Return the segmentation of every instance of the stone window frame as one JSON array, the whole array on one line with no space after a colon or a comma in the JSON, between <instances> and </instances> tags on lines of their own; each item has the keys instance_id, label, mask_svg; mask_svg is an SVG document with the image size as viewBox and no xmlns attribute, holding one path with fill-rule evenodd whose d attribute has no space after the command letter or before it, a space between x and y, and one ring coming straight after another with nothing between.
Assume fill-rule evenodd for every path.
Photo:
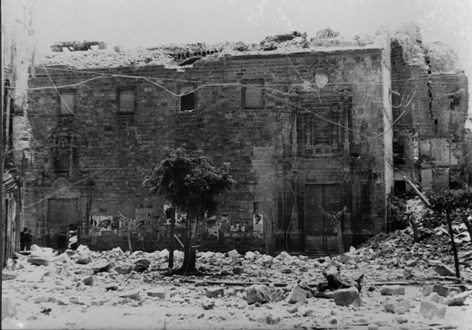
<instances>
[{"instance_id":1,"label":"stone window frame","mask_svg":"<svg viewBox=\"0 0 472 330\"><path fill-rule=\"evenodd\" d=\"M194 111L197 109L198 99L197 89L197 85L195 84L187 84L179 87L179 113L186 113ZM188 95L193 93L194 97L194 105L193 109L182 109L182 98Z\"/></svg>"},{"instance_id":2,"label":"stone window frame","mask_svg":"<svg viewBox=\"0 0 472 330\"><path fill-rule=\"evenodd\" d=\"M121 86L117 87L116 97L117 109L117 113L120 114L130 115L131 114L135 114L137 109L137 87L133 85L134 86ZM121 102L121 92L131 91L134 95L134 102L133 109L131 110L126 109L122 109Z\"/></svg>"},{"instance_id":3,"label":"stone window frame","mask_svg":"<svg viewBox=\"0 0 472 330\"><path fill-rule=\"evenodd\" d=\"M243 85L242 92L242 106L243 110L262 109L265 107L265 80L262 78L257 78L253 79L245 79L241 81L242 85ZM247 96L248 86L252 86L260 86L261 91L260 100L260 104L257 106L247 105L246 96Z\"/></svg>"},{"instance_id":4,"label":"stone window frame","mask_svg":"<svg viewBox=\"0 0 472 330\"><path fill-rule=\"evenodd\" d=\"M59 91L59 102L58 115L62 117L74 116L75 112L77 108L77 90L75 89L65 89ZM67 95L72 95L74 96L74 100L72 110L68 105L64 100L64 96L66 96ZM63 107L64 104L67 105L67 108Z\"/></svg>"}]
</instances>

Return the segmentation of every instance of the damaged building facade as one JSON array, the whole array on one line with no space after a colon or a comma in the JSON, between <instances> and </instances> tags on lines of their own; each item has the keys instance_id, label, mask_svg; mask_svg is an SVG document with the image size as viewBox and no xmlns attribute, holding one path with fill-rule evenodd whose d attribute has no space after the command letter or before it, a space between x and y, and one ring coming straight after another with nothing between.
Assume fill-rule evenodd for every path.
<instances>
[{"instance_id":1,"label":"damaged building facade","mask_svg":"<svg viewBox=\"0 0 472 330\"><path fill-rule=\"evenodd\" d=\"M11 258L20 246L19 237L23 219L24 174L31 159L30 144L30 127L27 116L27 108L28 70L31 64L31 57L33 52L32 33L30 25L31 21L31 3L22 0L14 1L6 0L1 2L2 18L1 38L2 42L2 73L1 77L2 89L2 117L3 121L2 130L2 172L3 179L2 194L2 212L1 216L2 226L2 234L1 238L2 246L1 252L4 259Z\"/></svg>"},{"instance_id":2,"label":"damaged building facade","mask_svg":"<svg viewBox=\"0 0 472 330\"><path fill-rule=\"evenodd\" d=\"M123 52L109 53L102 51L51 55L30 81L30 115L36 140L35 167L28 178L26 220L40 243L54 247L58 233L76 231L80 242L97 249L128 247L127 238L128 233L135 248L151 249L167 247L169 237L169 216L176 216L177 224L186 216L177 212L171 215L169 203L143 190L138 168L149 168L163 158L163 147L203 148L215 166L228 165L237 185L220 197L218 212L209 215L198 230L201 249L278 251L285 250L306 253L337 253L336 225L329 219L345 208L341 219L345 247L358 244L375 234L387 230L389 206L395 183L394 153L396 124L408 123L402 113L425 111L418 101L429 88L424 86L409 98L407 71L415 68L396 61L401 59L393 38L384 33L370 42L352 41L343 43L328 33L308 41L305 35L295 34L286 40L265 41L257 49L240 44L217 48L170 49L164 48L137 54L132 61ZM455 74L450 77L447 93L467 88L466 77ZM462 100L455 111L467 114L467 103ZM463 117L455 116L458 128Z\"/></svg>"}]
</instances>

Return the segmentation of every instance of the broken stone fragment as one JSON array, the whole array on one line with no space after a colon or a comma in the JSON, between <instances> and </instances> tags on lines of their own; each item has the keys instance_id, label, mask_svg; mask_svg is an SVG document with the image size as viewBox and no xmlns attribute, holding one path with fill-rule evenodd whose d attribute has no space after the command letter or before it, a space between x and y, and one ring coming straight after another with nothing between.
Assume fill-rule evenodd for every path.
<instances>
[{"instance_id":1,"label":"broken stone fragment","mask_svg":"<svg viewBox=\"0 0 472 330\"><path fill-rule=\"evenodd\" d=\"M358 289L354 287L349 288L337 290L334 293L334 300L336 304L336 305L345 306L353 305L358 307L361 306L361 301Z\"/></svg>"},{"instance_id":2,"label":"broken stone fragment","mask_svg":"<svg viewBox=\"0 0 472 330\"><path fill-rule=\"evenodd\" d=\"M17 313L17 310L13 301L8 297L2 297L2 305L1 303L2 309L2 320L3 320L8 317L15 317Z\"/></svg>"},{"instance_id":3,"label":"broken stone fragment","mask_svg":"<svg viewBox=\"0 0 472 330\"><path fill-rule=\"evenodd\" d=\"M117 287L119 286L114 285L106 287L106 291L115 291L119 288Z\"/></svg>"},{"instance_id":4,"label":"broken stone fragment","mask_svg":"<svg viewBox=\"0 0 472 330\"><path fill-rule=\"evenodd\" d=\"M66 252L63 253L53 259L54 262L59 263L70 263L73 261L70 258L69 254Z\"/></svg>"},{"instance_id":5,"label":"broken stone fragment","mask_svg":"<svg viewBox=\"0 0 472 330\"><path fill-rule=\"evenodd\" d=\"M140 300L140 293L135 291L129 291L131 292L124 293L119 296L121 298L126 298L134 300Z\"/></svg>"},{"instance_id":6,"label":"broken stone fragment","mask_svg":"<svg viewBox=\"0 0 472 330\"><path fill-rule=\"evenodd\" d=\"M40 266L48 266L49 262L46 259L34 257L32 258L30 258L27 260L30 264Z\"/></svg>"},{"instance_id":7,"label":"broken stone fragment","mask_svg":"<svg viewBox=\"0 0 472 330\"><path fill-rule=\"evenodd\" d=\"M463 306L465 301L467 298L472 292L472 291L466 291L449 298L447 298L443 303L449 306Z\"/></svg>"},{"instance_id":8,"label":"broken stone fragment","mask_svg":"<svg viewBox=\"0 0 472 330\"><path fill-rule=\"evenodd\" d=\"M79 256L76 261L77 264L81 264L85 265L90 263L92 261L90 256L85 256L79 255Z\"/></svg>"},{"instance_id":9,"label":"broken stone fragment","mask_svg":"<svg viewBox=\"0 0 472 330\"><path fill-rule=\"evenodd\" d=\"M249 260L253 260L255 257L256 256L255 253L254 253L250 251L246 252L246 253L244 258Z\"/></svg>"},{"instance_id":10,"label":"broken stone fragment","mask_svg":"<svg viewBox=\"0 0 472 330\"><path fill-rule=\"evenodd\" d=\"M438 303L439 303L441 299L440 295L436 292L431 292L428 297L428 300L431 301Z\"/></svg>"},{"instance_id":11,"label":"broken stone fragment","mask_svg":"<svg viewBox=\"0 0 472 330\"><path fill-rule=\"evenodd\" d=\"M299 303L305 303L307 298L307 292L299 286L298 285L294 287L290 293L287 299L287 302L292 304Z\"/></svg>"},{"instance_id":12,"label":"broken stone fragment","mask_svg":"<svg viewBox=\"0 0 472 330\"><path fill-rule=\"evenodd\" d=\"M271 293L269 287L265 285L259 284L255 285L253 285L247 288L246 291L246 298L249 305L256 303L265 303L270 301Z\"/></svg>"},{"instance_id":13,"label":"broken stone fragment","mask_svg":"<svg viewBox=\"0 0 472 330\"><path fill-rule=\"evenodd\" d=\"M455 272L453 271L448 267L443 264L439 264L441 265L436 265L434 269L440 276L455 276Z\"/></svg>"},{"instance_id":14,"label":"broken stone fragment","mask_svg":"<svg viewBox=\"0 0 472 330\"><path fill-rule=\"evenodd\" d=\"M17 276L17 275L9 273L2 273L2 281L11 280L15 279Z\"/></svg>"},{"instance_id":15,"label":"broken stone fragment","mask_svg":"<svg viewBox=\"0 0 472 330\"><path fill-rule=\"evenodd\" d=\"M431 294L433 291L433 287L435 287L431 284L424 284L422 288L422 292L423 296L427 296Z\"/></svg>"},{"instance_id":16,"label":"broken stone fragment","mask_svg":"<svg viewBox=\"0 0 472 330\"><path fill-rule=\"evenodd\" d=\"M130 274L133 269L134 266L131 264L121 264L123 265L118 265L113 268L118 274L124 274L122 275Z\"/></svg>"},{"instance_id":17,"label":"broken stone fragment","mask_svg":"<svg viewBox=\"0 0 472 330\"><path fill-rule=\"evenodd\" d=\"M104 260L100 261L99 261L92 265L92 269L94 273L107 272L108 272L111 266L111 263L107 261L102 261Z\"/></svg>"},{"instance_id":18,"label":"broken stone fragment","mask_svg":"<svg viewBox=\"0 0 472 330\"><path fill-rule=\"evenodd\" d=\"M93 286L93 284L94 280L92 276L90 276L83 279L83 281L84 285L89 286Z\"/></svg>"},{"instance_id":19,"label":"broken stone fragment","mask_svg":"<svg viewBox=\"0 0 472 330\"><path fill-rule=\"evenodd\" d=\"M155 288L147 292L147 295L151 297L155 297L160 299L163 300L165 299L166 293L165 289L163 288Z\"/></svg>"},{"instance_id":20,"label":"broken stone fragment","mask_svg":"<svg viewBox=\"0 0 472 330\"><path fill-rule=\"evenodd\" d=\"M220 294L223 298L224 294L224 289L222 288L205 288L205 295L209 298L215 298L219 296Z\"/></svg>"},{"instance_id":21,"label":"broken stone fragment","mask_svg":"<svg viewBox=\"0 0 472 330\"><path fill-rule=\"evenodd\" d=\"M420 315L427 319L431 319L435 317L442 319L444 319L446 311L446 307L431 301L422 301L420 305Z\"/></svg>"},{"instance_id":22,"label":"broken stone fragment","mask_svg":"<svg viewBox=\"0 0 472 330\"><path fill-rule=\"evenodd\" d=\"M432 290L432 292L435 292L439 294L440 296L445 297L449 297L453 292L460 293L461 291L459 288L453 287L444 286L440 284L434 284Z\"/></svg>"},{"instance_id":23,"label":"broken stone fragment","mask_svg":"<svg viewBox=\"0 0 472 330\"><path fill-rule=\"evenodd\" d=\"M139 273L146 271L149 267L151 262L145 259L141 259L137 261L136 260L135 265L133 270Z\"/></svg>"},{"instance_id":24,"label":"broken stone fragment","mask_svg":"<svg viewBox=\"0 0 472 330\"><path fill-rule=\"evenodd\" d=\"M286 268L282 269L281 273L285 274L289 274L293 273L293 270L290 268Z\"/></svg>"},{"instance_id":25,"label":"broken stone fragment","mask_svg":"<svg viewBox=\"0 0 472 330\"><path fill-rule=\"evenodd\" d=\"M407 300L403 299L398 299L400 300L392 301L388 301L384 304L384 308L386 312L388 312L398 314L404 314L410 311L410 304Z\"/></svg>"},{"instance_id":26,"label":"broken stone fragment","mask_svg":"<svg viewBox=\"0 0 472 330\"><path fill-rule=\"evenodd\" d=\"M232 250L227 252L229 258L233 259L237 259L242 256L238 253L238 251L234 249Z\"/></svg>"},{"instance_id":27,"label":"broken stone fragment","mask_svg":"<svg viewBox=\"0 0 472 330\"><path fill-rule=\"evenodd\" d=\"M232 275L232 274L229 270L225 269L223 269L220 273L221 276L225 276Z\"/></svg>"},{"instance_id":28,"label":"broken stone fragment","mask_svg":"<svg viewBox=\"0 0 472 330\"><path fill-rule=\"evenodd\" d=\"M401 286L382 286L380 290L380 293L383 295L405 295L405 288Z\"/></svg>"},{"instance_id":29,"label":"broken stone fragment","mask_svg":"<svg viewBox=\"0 0 472 330\"><path fill-rule=\"evenodd\" d=\"M291 306L293 307L289 307L287 310L287 312L292 314L298 312L298 307L296 306Z\"/></svg>"},{"instance_id":30,"label":"broken stone fragment","mask_svg":"<svg viewBox=\"0 0 472 330\"><path fill-rule=\"evenodd\" d=\"M235 266L234 268L233 266L232 272L233 270L233 274L238 275L244 273L244 267L239 266Z\"/></svg>"},{"instance_id":31,"label":"broken stone fragment","mask_svg":"<svg viewBox=\"0 0 472 330\"><path fill-rule=\"evenodd\" d=\"M405 264L405 266L411 268L411 267L415 267L418 263L418 260L414 259L412 260L408 260Z\"/></svg>"},{"instance_id":32,"label":"broken stone fragment","mask_svg":"<svg viewBox=\"0 0 472 330\"><path fill-rule=\"evenodd\" d=\"M210 302L203 302L202 304L202 308L205 310L210 310L214 308L215 304L213 301L208 301Z\"/></svg>"}]
</instances>

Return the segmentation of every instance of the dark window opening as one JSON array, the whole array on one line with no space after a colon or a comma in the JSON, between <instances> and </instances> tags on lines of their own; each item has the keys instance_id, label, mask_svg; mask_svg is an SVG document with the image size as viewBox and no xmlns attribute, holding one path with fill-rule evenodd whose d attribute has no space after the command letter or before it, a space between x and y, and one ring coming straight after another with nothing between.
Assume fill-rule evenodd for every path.
<instances>
[{"instance_id":1,"label":"dark window opening","mask_svg":"<svg viewBox=\"0 0 472 330\"><path fill-rule=\"evenodd\" d=\"M192 111L196 109L197 96L196 95L196 86L191 85L193 86L181 86L180 89L180 111L184 112L185 111Z\"/></svg>"},{"instance_id":2,"label":"dark window opening","mask_svg":"<svg viewBox=\"0 0 472 330\"><path fill-rule=\"evenodd\" d=\"M190 93L182 95L180 99L181 101L181 111L187 111L194 110L195 108L196 99L194 91Z\"/></svg>"},{"instance_id":3,"label":"dark window opening","mask_svg":"<svg viewBox=\"0 0 472 330\"><path fill-rule=\"evenodd\" d=\"M395 180L394 183L394 191L395 195L401 195L406 193L406 181L404 180Z\"/></svg>"},{"instance_id":4,"label":"dark window opening","mask_svg":"<svg viewBox=\"0 0 472 330\"><path fill-rule=\"evenodd\" d=\"M64 91L60 93L60 104L59 115L64 116L70 116L74 114L76 105L76 92L75 90L73 91Z\"/></svg>"},{"instance_id":5,"label":"dark window opening","mask_svg":"<svg viewBox=\"0 0 472 330\"><path fill-rule=\"evenodd\" d=\"M461 189L462 187L462 186L459 182L455 181L451 181L449 184L449 188L454 190L457 189Z\"/></svg>"},{"instance_id":6,"label":"dark window opening","mask_svg":"<svg viewBox=\"0 0 472 330\"><path fill-rule=\"evenodd\" d=\"M259 109L264 107L264 101L263 103L264 93L264 80L260 79L253 81L244 81L243 84L244 85L243 90L243 105L244 109Z\"/></svg>"},{"instance_id":7,"label":"dark window opening","mask_svg":"<svg viewBox=\"0 0 472 330\"><path fill-rule=\"evenodd\" d=\"M136 89L134 88L121 88L118 90L119 112L122 113L134 113L136 109Z\"/></svg>"}]
</instances>

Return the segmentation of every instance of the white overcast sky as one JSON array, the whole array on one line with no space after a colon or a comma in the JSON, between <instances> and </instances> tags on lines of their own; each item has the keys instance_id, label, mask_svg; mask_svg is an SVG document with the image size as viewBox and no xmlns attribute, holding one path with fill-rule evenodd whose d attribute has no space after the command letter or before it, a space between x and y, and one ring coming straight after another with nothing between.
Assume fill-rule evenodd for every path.
<instances>
[{"instance_id":1,"label":"white overcast sky","mask_svg":"<svg viewBox=\"0 0 472 330\"><path fill-rule=\"evenodd\" d=\"M424 42L441 41L453 47L458 54L469 78L472 79L472 0L466 0L34 0L33 23L38 51L48 50L50 44L59 41L85 40L90 41L105 41L109 48L118 45L125 47L150 47L172 43L177 44L203 42L208 43L231 41L260 42L265 36L289 32L295 30L308 33L309 37L313 36L321 29L329 27L348 37L360 33L372 34L381 26L385 26L392 32L404 23L415 22L421 27Z\"/></svg>"}]
</instances>

